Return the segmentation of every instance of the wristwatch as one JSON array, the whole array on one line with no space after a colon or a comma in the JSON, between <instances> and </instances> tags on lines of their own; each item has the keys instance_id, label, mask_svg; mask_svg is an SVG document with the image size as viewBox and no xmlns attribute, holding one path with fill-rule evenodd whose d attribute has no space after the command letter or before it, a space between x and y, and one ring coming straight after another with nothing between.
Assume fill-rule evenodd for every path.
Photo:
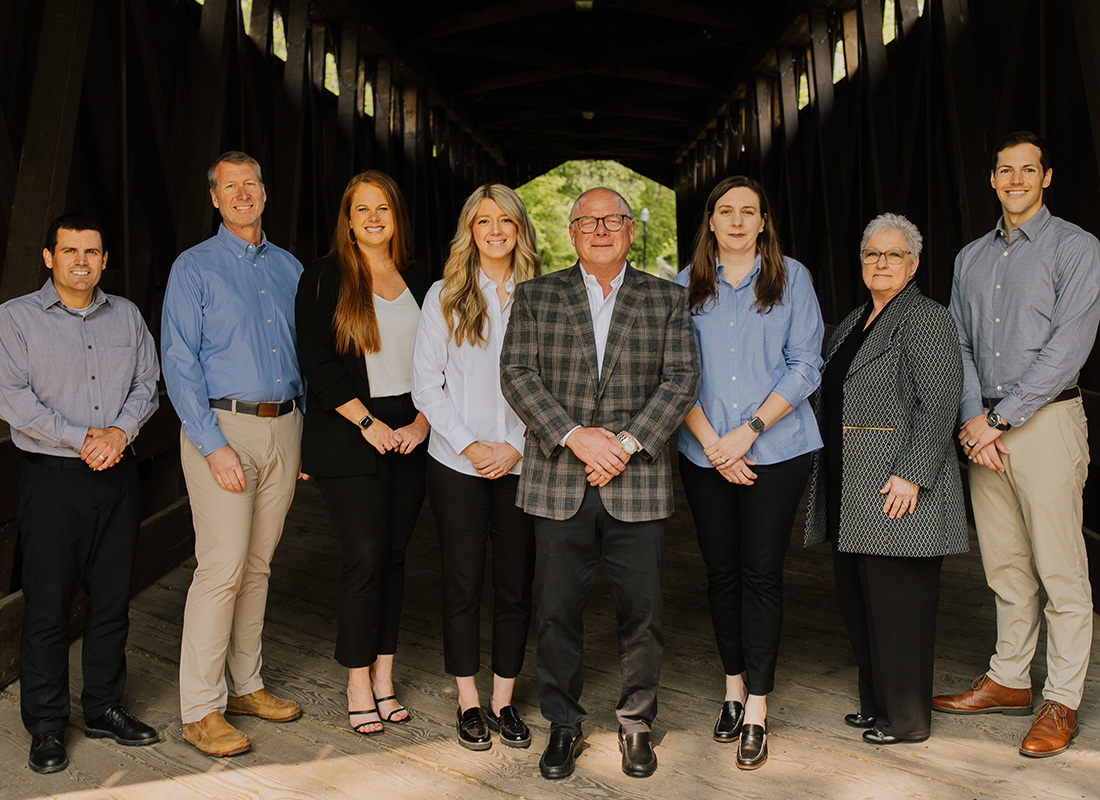
<instances>
[{"instance_id":1,"label":"wristwatch","mask_svg":"<svg viewBox=\"0 0 1100 800\"><path fill-rule=\"evenodd\" d=\"M751 430L758 434L762 433L765 429L765 424L759 417L754 415L746 421Z\"/></svg>"},{"instance_id":2,"label":"wristwatch","mask_svg":"<svg viewBox=\"0 0 1100 800\"><path fill-rule=\"evenodd\" d=\"M365 430L375 421L373 417L369 412L366 416L359 420L357 424L360 429Z\"/></svg>"},{"instance_id":3,"label":"wristwatch","mask_svg":"<svg viewBox=\"0 0 1100 800\"><path fill-rule=\"evenodd\" d=\"M998 414L997 410L990 409L987 415L987 423L989 426L1001 431L1006 431L1011 428L1011 424Z\"/></svg>"},{"instance_id":4,"label":"wristwatch","mask_svg":"<svg viewBox=\"0 0 1100 800\"><path fill-rule=\"evenodd\" d=\"M633 438L624 431L619 433L617 437L624 451L628 455L633 455L638 449L637 444Z\"/></svg>"}]
</instances>

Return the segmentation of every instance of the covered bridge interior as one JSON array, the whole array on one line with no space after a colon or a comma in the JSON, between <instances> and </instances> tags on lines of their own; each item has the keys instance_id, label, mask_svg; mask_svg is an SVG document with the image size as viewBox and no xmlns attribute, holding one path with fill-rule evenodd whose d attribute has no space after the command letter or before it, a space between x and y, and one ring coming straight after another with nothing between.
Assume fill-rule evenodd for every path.
<instances>
[{"instance_id":1,"label":"covered bridge interior","mask_svg":"<svg viewBox=\"0 0 1100 800\"><path fill-rule=\"evenodd\" d=\"M243 149L262 162L269 199L264 220L268 236L307 263L327 250L341 191L351 174L372 167L394 175L410 203L418 257L439 274L461 201L476 185L493 180L516 186L570 159L611 159L675 189L682 265L708 193L718 179L737 172L762 178L771 198L786 251L812 271L826 321L834 324L865 297L855 258L861 229L874 214L893 210L911 217L926 238L918 281L927 295L946 303L957 249L992 227L999 211L988 181L989 144L1003 132L1028 128L1047 138L1056 172L1046 200L1054 212L1094 232L1100 231L1100 8L1093 0L774 0L473 0L461 3L384 3L367 0L0 0L0 300L36 290L47 276L40 257L46 225L65 210L92 213L107 225L111 258L102 286L137 303L156 337L165 282L175 255L213 233L217 221L206 189L206 167L226 149ZM160 410L136 442L142 473L145 518L136 589L190 555L190 515L179 470L177 418L163 393ZM0 685L16 677L20 611L16 516L19 456L4 432L0 450ZM1100 358L1094 353L1081 377L1095 454L1100 437ZM1100 493L1086 490L1085 532L1096 566L1100 561Z\"/></svg>"}]
</instances>

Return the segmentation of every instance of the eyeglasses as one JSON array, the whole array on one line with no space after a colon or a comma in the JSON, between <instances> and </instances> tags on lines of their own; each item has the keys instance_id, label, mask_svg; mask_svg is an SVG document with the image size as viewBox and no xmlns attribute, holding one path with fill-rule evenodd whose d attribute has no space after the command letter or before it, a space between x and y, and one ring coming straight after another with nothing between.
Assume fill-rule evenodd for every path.
<instances>
[{"instance_id":1,"label":"eyeglasses","mask_svg":"<svg viewBox=\"0 0 1100 800\"><path fill-rule=\"evenodd\" d=\"M605 229L609 232L616 232L622 229L626 222L633 219L631 216L623 214L612 214L601 217L587 216L579 216L571 221L581 233L588 234L595 232L600 222L603 222Z\"/></svg>"},{"instance_id":2,"label":"eyeglasses","mask_svg":"<svg viewBox=\"0 0 1100 800\"><path fill-rule=\"evenodd\" d=\"M906 255L911 253L907 250L891 250L883 252L872 250L866 250L861 253L862 263L869 265L873 265L878 263L881 257L885 257L888 264L895 266L902 264Z\"/></svg>"}]
</instances>

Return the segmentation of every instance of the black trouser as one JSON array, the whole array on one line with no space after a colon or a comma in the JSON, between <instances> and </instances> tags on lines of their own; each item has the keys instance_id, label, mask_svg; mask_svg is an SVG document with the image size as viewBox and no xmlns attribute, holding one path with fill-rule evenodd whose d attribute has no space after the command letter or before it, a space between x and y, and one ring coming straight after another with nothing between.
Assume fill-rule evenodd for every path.
<instances>
[{"instance_id":1,"label":"black trouser","mask_svg":"<svg viewBox=\"0 0 1100 800\"><path fill-rule=\"evenodd\" d=\"M665 521L623 522L612 517L604 508L598 489L588 486L578 513L564 522L535 517L536 551L535 588L538 622L537 645L540 705L544 717L556 728L566 728L576 735L587 715L582 705L583 613L595 581L601 556L617 609L619 657L622 686L616 714L625 733L649 731L657 712L657 693L664 642L662 620L663 540Z\"/></svg>"},{"instance_id":2,"label":"black trouser","mask_svg":"<svg viewBox=\"0 0 1100 800\"><path fill-rule=\"evenodd\" d=\"M720 656L726 675L744 674L748 693L763 696L773 691L782 620L784 559L798 505L807 480L812 457L808 454L772 465L756 465L752 469L758 476L751 486L730 483L716 469L699 467L680 454L680 472L694 520L700 549L707 569L710 609Z\"/></svg>"},{"instance_id":3,"label":"black trouser","mask_svg":"<svg viewBox=\"0 0 1100 800\"><path fill-rule=\"evenodd\" d=\"M447 674L458 677L475 676L480 669L480 606L484 580L487 541L492 540L494 606L493 611L492 672L504 678L515 678L522 668L531 614L531 598L535 556L533 519L515 505L518 475L489 479L458 472L429 457L427 470L429 495L436 521L440 547L444 657Z\"/></svg>"},{"instance_id":4,"label":"black trouser","mask_svg":"<svg viewBox=\"0 0 1100 800\"><path fill-rule=\"evenodd\" d=\"M126 680L125 646L129 627L128 611L134 560L141 519L136 464L131 456L103 472L94 472L78 459L64 459L65 467L31 462L32 455L22 459L18 516L22 554L22 587L25 601L20 652L21 714L26 729L32 734L65 729L69 716L69 622L78 581L88 596L82 653L83 687L81 698L85 719L96 717L121 700Z\"/></svg>"},{"instance_id":5,"label":"black trouser","mask_svg":"<svg viewBox=\"0 0 1100 800\"><path fill-rule=\"evenodd\" d=\"M860 699L862 714L878 717L877 726L885 732L907 739L923 739L930 733L936 614L942 557L891 557L837 552L834 545L834 561L838 595L857 663L860 667Z\"/></svg>"},{"instance_id":6,"label":"black trouser","mask_svg":"<svg viewBox=\"0 0 1100 800\"><path fill-rule=\"evenodd\" d=\"M404 570L406 550L422 506L425 493L426 445L422 443L411 454L389 453L376 455L376 472L372 475L318 478L317 482L331 514L341 545L343 559L337 614L338 630L335 651L335 659L346 668L360 668L372 665L379 655L390 655L396 651L405 580ZM394 428L409 424L417 415L407 395L372 399L371 410L374 416ZM348 435L358 435L349 425Z\"/></svg>"}]
</instances>

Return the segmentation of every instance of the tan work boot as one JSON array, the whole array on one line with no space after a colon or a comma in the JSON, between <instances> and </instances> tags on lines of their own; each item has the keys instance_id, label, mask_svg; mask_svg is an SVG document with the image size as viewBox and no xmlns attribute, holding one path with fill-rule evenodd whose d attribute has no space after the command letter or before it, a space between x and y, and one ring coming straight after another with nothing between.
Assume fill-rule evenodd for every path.
<instances>
[{"instance_id":1,"label":"tan work boot","mask_svg":"<svg viewBox=\"0 0 1100 800\"><path fill-rule=\"evenodd\" d=\"M248 715L274 722L287 722L297 719L302 713L301 708L296 702L279 698L273 695L265 689L261 689L240 697L228 697L226 710L228 714Z\"/></svg>"},{"instance_id":2,"label":"tan work boot","mask_svg":"<svg viewBox=\"0 0 1100 800\"><path fill-rule=\"evenodd\" d=\"M183 728L183 739L204 754L214 757L225 757L242 753L250 749L251 743L247 735L229 724L220 712L210 712L198 722L184 723Z\"/></svg>"}]
</instances>

